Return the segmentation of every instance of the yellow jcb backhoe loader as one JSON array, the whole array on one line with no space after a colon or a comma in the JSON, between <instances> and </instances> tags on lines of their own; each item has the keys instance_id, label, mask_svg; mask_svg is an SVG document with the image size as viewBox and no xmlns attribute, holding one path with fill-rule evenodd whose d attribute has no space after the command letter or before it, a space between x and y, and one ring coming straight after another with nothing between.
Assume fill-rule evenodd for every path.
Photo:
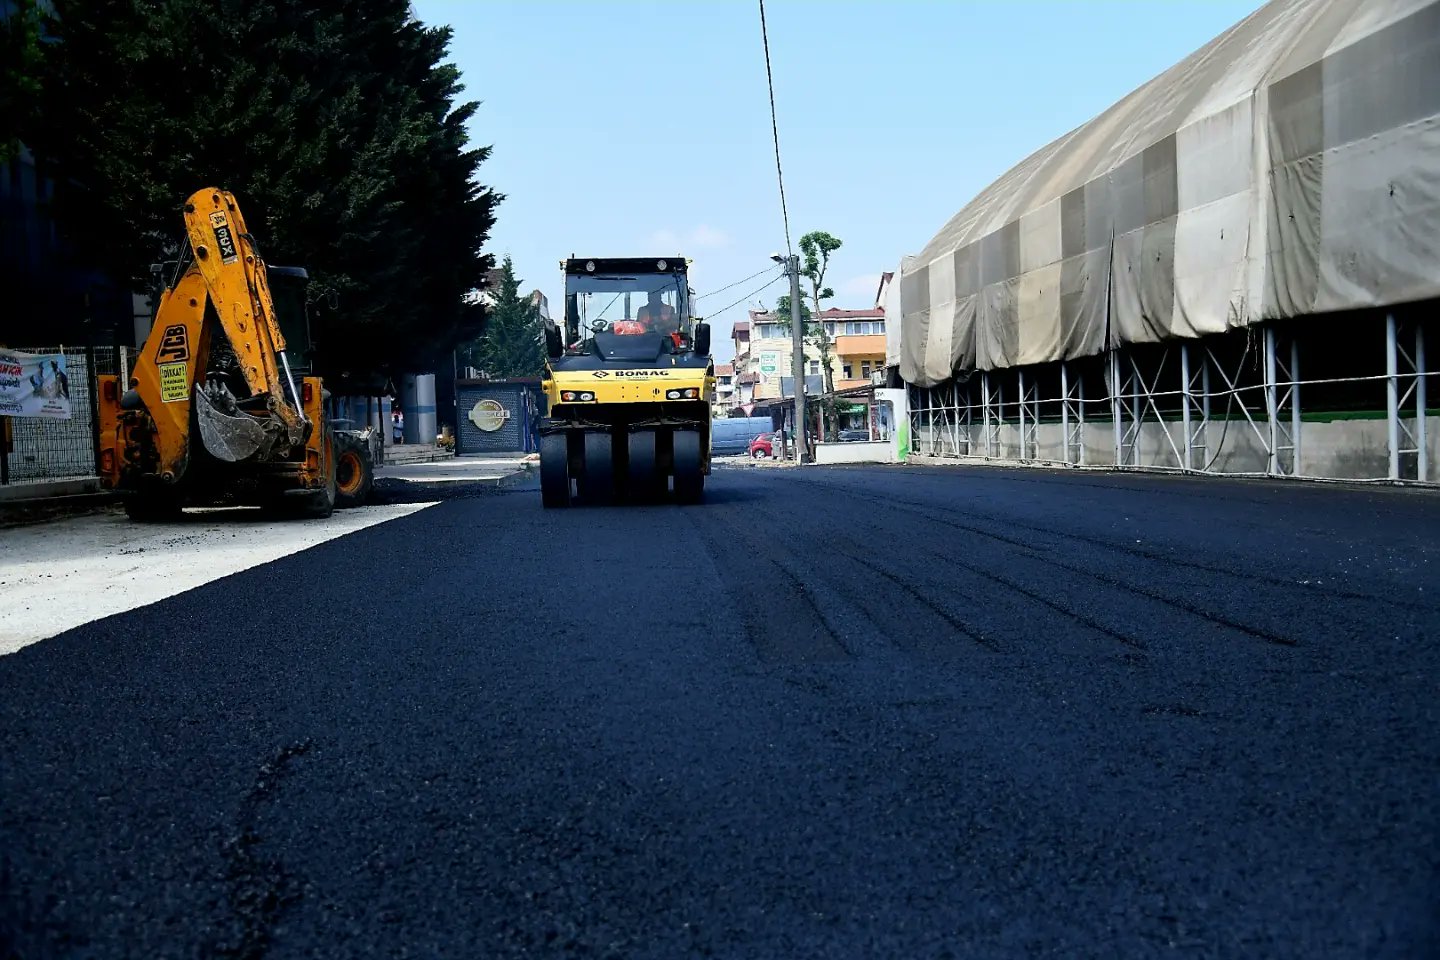
<instances>
[{"instance_id":1,"label":"yellow jcb backhoe loader","mask_svg":"<svg viewBox=\"0 0 1440 960\"><path fill-rule=\"evenodd\" d=\"M367 447L351 435L337 434L327 419L321 378L293 376L267 270L232 194L209 187L190 196L184 207L186 239L172 278L161 295L152 331L138 354L124 390L115 376L99 376L101 485L120 492L132 520L159 520L176 516L184 506L257 504L279 514L325 517L336 507L355 504L368 492L373 465ZM274 267L276 275L304 279L304 270Z\"/></svg>"}]
</instances>

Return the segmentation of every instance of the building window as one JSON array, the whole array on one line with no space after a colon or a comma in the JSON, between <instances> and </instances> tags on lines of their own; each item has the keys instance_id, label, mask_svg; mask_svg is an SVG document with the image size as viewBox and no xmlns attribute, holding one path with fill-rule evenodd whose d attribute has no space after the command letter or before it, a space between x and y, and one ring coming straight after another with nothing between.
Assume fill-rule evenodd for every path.
<instances>
[{"instance_id":1,"label":"building window","mask_svg":"<svg viewBox=\"0 0 1440 960\"><path fill-rule=\"evenodd\" d=\"M849 379L853 379L852 372L852 364L844 364L842 368L842 378L847 380Z\"/></svg>"},{"instance_id":2,"label":"building window","mask_svg":"<svg viewBox=\"0 0 1440 960\"><path fill-rule=\"evenodd\" d=\"M862 378L869 379L871 375L871 361L862 361Z\"/></svg>"}]
</instances>

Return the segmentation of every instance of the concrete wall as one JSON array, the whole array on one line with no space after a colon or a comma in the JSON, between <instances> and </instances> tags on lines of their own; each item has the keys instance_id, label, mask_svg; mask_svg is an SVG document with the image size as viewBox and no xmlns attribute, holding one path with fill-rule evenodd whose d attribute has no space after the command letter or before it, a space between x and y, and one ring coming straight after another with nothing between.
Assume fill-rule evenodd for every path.
<instances>
[{"instance_id":1,"label":"concrete wall","mask_svg":"<svg viewBox=\"0 0 1440 960\"><path fill-rule=\"evenodd\" d=\"M417 375L408 375L403 378L400 407L405 416L404 435L406 443L432 445L436 442L438 431L436 408L435 374Z\"/></svg>"},{"instance_id":2,"label":"concrete wall","mask_svg":"<svg viewBox=\"0 0 1440 960\"><path fill-rule=\"evenodd\" d=\"M526 401L531 391L523 384L508 384L466 383L462 382L457 389L458 426L456 451L458 455L507 452L520 453L533 452L532 417L539 409L539 400ZM471 418L471 412L480 401L496 400L508 414L502 426L494 431L481 430Z\"/></svg>"},{"instance_id":3,"label":"concrete wall","mask_svg":"<svg viewBox=\"0 0 1440 960\"><path fill-rule=\"evenodd\" d=\"M894 444L890 441L875 441L867 442L830 443L821 442L815 445L815 463L820 464L861 463L881 463L894 461Z\"/></svg>"}]
</instances>

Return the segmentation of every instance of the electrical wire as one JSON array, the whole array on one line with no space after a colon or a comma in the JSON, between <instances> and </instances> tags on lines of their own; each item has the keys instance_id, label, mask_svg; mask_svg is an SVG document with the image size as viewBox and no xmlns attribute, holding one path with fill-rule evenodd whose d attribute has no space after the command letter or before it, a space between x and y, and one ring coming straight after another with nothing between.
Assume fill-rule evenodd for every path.
<instances>
[{"instance_id":1,"label":"electrical wire","mask_svg":"<svg viewBox=\"0 0 1440 960\"><path fill-rule=\"evenodd\" d=\"M709 292L697 296L693 299L696 302L757 278L773 270L778 268L773 266L761 270L749 276L733 282Z\"/></svg>"},{"instance_id":2,"label":"electrical wire","mask_svg":"<svg viewBox=\"0 0 1440 960\"><path fill-rule=\"evenodd\" d=\"M767 283L741 298L718 310L708 313L705 319L708 321L732 308L753 298L779 281L787 278L788 274L781 274L771 279Z\"/></svg>"},{"instance_id":3,"label":"electrical wire","mask_svg":"<svg viewBox=\"0 0 1440 960\"><path fill-rule=\"evenodd\" d=\"M760 15L770 104L772 127L781 205L785 233L787 254L793 256L784 187L778 138L778 122L776 116L775 99L764 7L764 0L759 0Z\"/></svg>"}]
</instances>

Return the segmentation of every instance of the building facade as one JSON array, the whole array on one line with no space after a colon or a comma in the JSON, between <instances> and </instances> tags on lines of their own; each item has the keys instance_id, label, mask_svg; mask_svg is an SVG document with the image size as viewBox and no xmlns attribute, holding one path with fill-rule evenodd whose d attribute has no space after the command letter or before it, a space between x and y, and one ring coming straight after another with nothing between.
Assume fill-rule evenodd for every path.
<instances>
[{"instance_id":1,"label":"building facade","mask_svg":"<svg viewBox=\"0 0 1440 960\"><path fill-rule=\"evenodd\" d=\"M716 386L712 407L716 416L728 416L735 403L734 364L717 364L715 368Z\"/></svg>"},{"instance_id":2,"label":"building facade","mask_svg":"<svg viewBox=\"0 0 1440 960\"><path fill-rule=\"evenodd\" d=\"M870 385L876 376L884 376L886 349L886 322L883 308L876 307L859 310L828 309L817 315L831 344L831 375L836 391ZM747 372L756 373L753 396L755 400L778 399L788 394L787 385L791 381L792 339L786 324L772 313L752 310L746 326ZM805 344L805 374L808 385L814 377L823 384L824 372L819 348L808 340Z\"/></svg>"}]
</instances>

